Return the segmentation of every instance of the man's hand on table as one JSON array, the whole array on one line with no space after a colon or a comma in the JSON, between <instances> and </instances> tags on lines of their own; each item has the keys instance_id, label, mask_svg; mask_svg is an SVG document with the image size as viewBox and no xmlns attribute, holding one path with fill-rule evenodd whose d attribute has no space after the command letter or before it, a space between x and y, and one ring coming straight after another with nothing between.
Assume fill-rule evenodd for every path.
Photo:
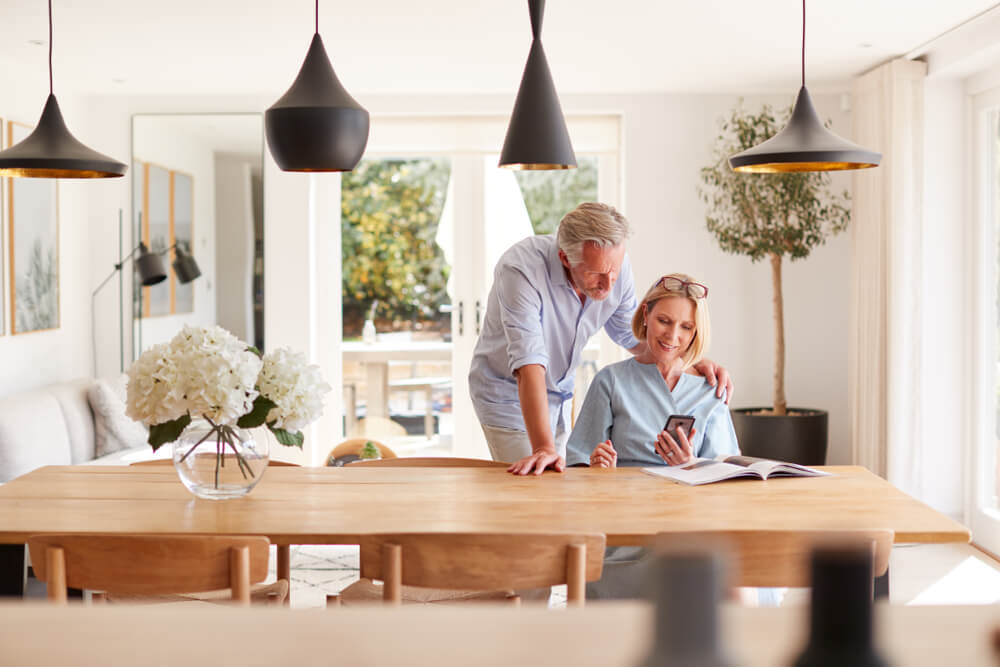
<instances>
[{"instance_id":1,"label":"man's hand on table","mask_svg":"<svg viewBox=\"0 0 1000 667\"><path fill-rule=\"evenodd\" d=\"M565 471L565 459L557 454L554 449L542 449L514 463L508 468L508 472L519 475L526 475L530 474L541 475L544 470L548 469L552 469L559 473Z\"/></svg>"}]
</instances>

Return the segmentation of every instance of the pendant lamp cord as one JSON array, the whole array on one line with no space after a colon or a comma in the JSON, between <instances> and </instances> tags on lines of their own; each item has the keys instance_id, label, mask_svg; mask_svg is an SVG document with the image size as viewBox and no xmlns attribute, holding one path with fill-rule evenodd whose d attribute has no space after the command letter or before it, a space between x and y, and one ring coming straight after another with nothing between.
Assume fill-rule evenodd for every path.
<instances>
[{"instance_id":1,"label":"pendant lamp cord","mask_svg":"<svg viewBox=\"0 0 1000 667\"><path fill-rule=\"evenodd\" d=\"M49 70L50 92L51 96L53 93L53 74L52 59L53 49L52 38L53 34L52 29L52 0L48 0L49 24Z\"/></svg>"},{"instance_id":2,"label":"pendant lamp cord","mask_svg":"<svg viewBox=\"0 0 1000 667\"><path fill-rule=\"evenodd\" d=\"M802 0L802 35L801 58L801 83L802 87L805 87L805 46L806 24L806 1Z\"/></svg>"},{"instance_id":3,"label":"pendant lamp cord","mask_svg":"<svg viewBox=\"0 0 1000 667\"><path fill-rule=\"evenodd\" d=\"M319 0L316 0L315 5L315 31L317 35L319 32Z\"/></svg>"}]
</instances>

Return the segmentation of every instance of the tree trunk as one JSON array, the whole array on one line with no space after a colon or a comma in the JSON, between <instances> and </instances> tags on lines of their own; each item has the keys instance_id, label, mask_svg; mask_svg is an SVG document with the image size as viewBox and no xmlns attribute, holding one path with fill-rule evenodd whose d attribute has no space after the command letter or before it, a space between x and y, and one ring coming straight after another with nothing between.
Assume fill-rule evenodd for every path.
<instances>
[{"instance_id":1,"label":"tree trunk","mask_svg":"<svg viewBox=\"0 0 1000 667\"><path fill-rule=\"evenodd\" d=\"M775 331L774 367L773 390L773 410L775 415L782 416L787 415L787 405L784 384L785 347L783 309L782 274L782 255L771 253L770 258L772 271L773 295L773 307Z\"/></svg>"}]
</instances>

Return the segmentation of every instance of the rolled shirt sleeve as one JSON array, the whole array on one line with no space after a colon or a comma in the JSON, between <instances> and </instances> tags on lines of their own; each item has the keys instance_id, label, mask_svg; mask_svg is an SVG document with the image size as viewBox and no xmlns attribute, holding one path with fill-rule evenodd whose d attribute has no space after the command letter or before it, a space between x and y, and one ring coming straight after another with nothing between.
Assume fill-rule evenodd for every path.
<instances>
[{"instance_id":1,"label":"rolled shirt sleeve","mask_svg":"<svg viewBox=\"0 0 1000 667\"><path fill-rule=\"evenodd\" d=\"M518 369L529 364L537 364L547 367L549 361L541 322L542 300L538 291L521 271L509 266L496 273L496 293L500 319L507 344L506 348L508 371L512 374Z\"/></svg>"}]
</instances>

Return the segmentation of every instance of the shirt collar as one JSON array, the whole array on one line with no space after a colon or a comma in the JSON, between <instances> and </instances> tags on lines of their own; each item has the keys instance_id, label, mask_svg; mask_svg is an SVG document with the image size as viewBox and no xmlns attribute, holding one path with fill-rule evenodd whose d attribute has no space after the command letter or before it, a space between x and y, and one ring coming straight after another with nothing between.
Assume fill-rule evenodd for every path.
<instances>
[{"instance_id":1,"label":"shirt collar","mask_svg":"<svg viewBox=\"0 0 1000 667\"><path fill-rule=\"evenodd\" d=\"M548 259L550 280L553 285L563 285L572 289L574 288L569 281L562 263L559 256L559 246L554 235Z\"/></svg>"}]
</instances>

